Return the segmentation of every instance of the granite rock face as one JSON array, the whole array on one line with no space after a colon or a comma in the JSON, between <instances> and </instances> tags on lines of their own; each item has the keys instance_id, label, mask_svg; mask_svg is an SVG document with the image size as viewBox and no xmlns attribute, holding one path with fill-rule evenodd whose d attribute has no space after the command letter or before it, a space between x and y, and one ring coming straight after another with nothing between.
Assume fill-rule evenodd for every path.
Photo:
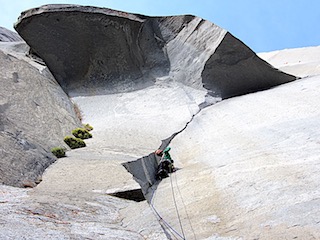
<instances>
[{"instance_id":1,"label":"granite rock face","mask_svg":"<svg viewBox=\"0 0 320 240\"><path fill-rule=\"evenodd\" d=\"M15 32L14 32L2 27L0 27L0 42L11 42L22 41L22 38Z\"/></svg>"},{"instance_id":2,"label":"granite rock face","mask_svg":"<svg viewBox=\"0 0 320 240\"><path fill-rule=\"evenodd\" d=\"M20 35L31 47L34 52L43 59L63 89L72 96L87 95L93 95L109 93L124 92L141 89L165 78L198 89L205 89L211 95L222 99L264 89L294 80L295 77L278 71L259 58L239 40L223 29L201 18L193 16L151 17L115 11L110 9L72 5L47 5L23 12L15 26Z\"/></svg>"},{"instance_id":3,"label":"granite rock face","mask_svg":"<svg viewBox=\"0 0 320 240\"><path fill-rule=\"evenodd\" d=\"M319 208L318 171L320 135L317 130L320 115L318 105L319 76L303 79L268 90L235 98L231 97L264 89L294 80L293 76L278 71L259 58L245 45L226 31L209 22L195 16L150 17L91 7L68 5L48 5L24 12L16 25L17 30L30 46L32 54L43 59L61 86L83 110L85 120L94 126L93 135L86 148L70 151L67 158L61 159L47 170L42 182L35 188L28 191L28 197L24 197L24 190L4 187L0 188L3 196L1 208L6 214L0 217L4 230L0 234L14 238L29 236L65 238L125 239L173 239L183 235L185 239L319 239ZM28 63L19 61L12 55L4 54L8 60L0 66L10 66L2 69L8 90L1 103L1 137L8 143L8 134L22 150L18 152L27 156L40 148L46 150L45 128L41 129L41 136L24 130L23 126L36 121L46 122L57 117L42 109L42 97L35 94L38 80L46 91L46 99L53 94L52 106L44 105L47 110L59 105L57 112L71 121L60 119L56 127L67 126L73 120L70 103L54 80L40 74L23 87L24 108L33 114L13 128L8 122L25 115L14 110L7 92L14 93L23 82L25 71L10 70L11 62L23 66ZM178 171L159 183L154 178L157 160L152 152L158 147L162 148L170 142L171 153ZM137 184L122 166L134 175L152 208L145 202L135 203L106 195L138 189ZM21 202L14 204L15 191L23 195ZM7 49L23 48L23 45L11 45ZM217 99L230 98L213 105ZM12 232L13 226L19 226L19 231ZM13 94L15 102L23 102ZM41 117L40 112L44 112L48 118ZM164 222L170 225L176 232L172 231Z\"/></svg>"},{"instance_id":4,"label":"granite rock face","mask_svg":"<svg viewBox=\"0 0 320 240\"><path fill-rule=\"evenodd\" d=\"M54 79L48 70L43 69L42 73L36 68L25 61L13 56L16 53L6 53L0 50L0 81L1 85L0 92L0 140L1 144L0 159L0 183L13 186L34 186L37 180L48 166L56 160L50 151L51 147L64 146L63 137L68 134L74 128L80 124L75 115L72 104L68 97Z\"/></svg>"},{"instance_id":5,"label":"granite rock face","mask_svg":"<svg viewBox=\"0 0 320 240\"><path fill-rule=\"evenodd\" d=\"M186 239L192 239L193 234L188 220L189 216L197 235L197 239L204 239L213 234L230 239L319 239L320 235L320 205L319 174L319 146L320 134L317 130L320 119L320 112L318 108L318 102L320 87L320 75L303 79L265 91L229 99L209 107L200 112L182 133L171 142L172 156L183 169L172 176L178 205L186 235ZM159 212L166 215L179 230L178 220L174 213L168 211L169 206L173 207L173 203L169 197L167 203L161 196L169 195L172 191L170 180L164 180L159 186L154 204ZM188 210L186 214L184 207Z\"/></svg>"},{"instance_id":6,"label":"granite rock face","mask_svg":"<svg viewBox=\"0 0 320 240\"><path fill-rule=\"evenodd\" d=\"M149 17L99 8L64 5L49 5L24 12L16 27L31 47L32 56L42 57L62 87L83 110L85 120L94 126L93 138L87 141L87 147L70 151L67 158L60 159L47 170L41 183L35 188L29 190L0 186L0 208L1 238L8 238L143 239L276 239L319 239L319 141L319 75L306 78L264 91L233 98L238 95L264 89L293 80L293 76L281 73L259 58L246 46L226 31L209 22L195 16ZM42 162L48 155L47 148L53 139L60 139L59 134L75 124L69 100L58 85L44 68L19 60L23 51L29 49L23 44L11 43L5 47L6 51L20 50L1 55L1 78L4 88L0 90L1 135L1 158L8 162L1 163L1 170L13 171L15 179L18 162L13 155L21 157L26 164L18 166L26 176L30 173L24 167L30 165L34 172L49 161ZM153 153L155 149L163 147L169 143L172 148L170 153L178 171L158 183L154 177L157 164ZM149 204L114 198L108 194L138 190L139 186L122 166L131 172L145 194ZM291 54L284 57L279 53L279 61L290 62ZM315 71L314 62L303 67ZM47 125L52 125L56 132L48 133ZM311 60L300 52L295 61L300 63L302 55ZM217 99L230 98L215 104ZM293 66L298 74L301 69ZM312 59L319 60L315 53ZM57 136L49 139L46 135Z\"/></svg>"}]
</instances>

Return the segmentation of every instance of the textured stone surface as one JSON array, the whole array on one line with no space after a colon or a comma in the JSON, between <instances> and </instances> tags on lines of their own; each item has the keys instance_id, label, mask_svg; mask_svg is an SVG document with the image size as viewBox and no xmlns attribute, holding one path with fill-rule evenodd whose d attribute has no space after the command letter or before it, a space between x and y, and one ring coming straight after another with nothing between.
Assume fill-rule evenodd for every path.
<instances>
[{"instance_id":1,"label":"textured stone surface","mask_svg":"<svg viewBox=\"0 0 320 240\"><path fill-rule=\"evenodd\" d=\"M9 42L22 41L22 38L15 32L14 32L2 27L0 27L0 42Z\"/></svg>"},{"instance_id":2,"label":"textured stone surface","mask_svg":"<svg viewBox=\"0 0 320 240\"><path fill-rule=\"evenodd\" d=\"M56 146L64 146L63 137L79 124L75 116L71 102L49 72L45 70L41 73L34 67L25 61L20 60L11 54L0 51L0 80L1 84L0 93L0 140L1 144L0 159L0 182L5 184L14 186L33 185L47 167L56 160L49 150Z\"/></svg>"},{"instance_id":3,"label":"textured stone surface","mask_svg":"<svg viewBox=\"0 0 320 240\"><path fill-rule=\"evenodd\" d=\"M188 239L315 239L319 238L319 192L318 188L319 156L319 135L317 129L320 114L318 109L319 77L307 78L265 91L225 100L212 106L219 99L267 88L294 79L273 69L238 40L224 30L209 22L195 16L184 16L155 18L89 7L59 5L42 7L24 13L17 27L34 51L43 58L66 91L72 94L84 113L84 120L94 126L93 138L86 142L89 147L68 152L68 157L59 160L47 170L42 182L34 189L27 191L1 186L2 196L0 210L6 214L0 216L2 238L29 238L87 239L166 239L161 227L173 239L179 234ZM178 132L171 144L171 153L178 171L161 182L150 201L153 208L149 208L146 202L137 203L111 197L106 194L137 188L137 184L121 165L128 161L132 163L130 167L143 188L154 181L151 176L155 166L151 153L161 145L161 141ZM31 34L35 32L39 33L40 42ZM147 155L135 165L133 161ZM60 46L54 52L54 41ZM177 234L170 230L167 224L174 228ZM96 38L86 36L95 33ZM75 35L80 43L74 43ZM19 226L13 233L13 226ZM112 42L104 41L105 37ZM99 44L105 44L105 49Z\"/></svg>"},{"instance_id":4,"label":"textured stone surface","mask_svg":"<svg viewBox=\"0 0 320 240\"><path fill-rule=\"evenodd\" d=\"M223 99L235 96L266 89L290 81L290 77L270 67L251 50L240 41L236 39L229 33L227 33L213 54L206 63L202 75L203 82L205 88L213 91L213 95L222 97Z\"/></svg>"},{"instance_id":5,"label":"textured stone surface","mask_svg":"<svg viewBox=\"0 0 320 240\"><path fill-rule=\"evenodd\" d=\"M154 153L150 153L150 154L134 161L132 161L126 162L122 164L133 177L138 184L140 185L142 192L149 203L152 196L157 183L157 181L156 177L159 159L157 159L155 154Z\"/></svg>"},{"instance_id":6,"label":"textured stone surface","mask_svg":"<svg viewBox=\"0 0 320 240\"><path fill-rule=\"evenodd\" d=\"M240 41L223 29L203 19L193 16L157 17L151 17L115 11L109 9L71 5L47 5L39 8L28 10L21 15L15 27L18 32L31 47L35 53L43 59L64 90L73 96L124 92L141 89L165 78L199 89L205 88L211 95L220 98L226 98L272 87L276 85L294 80L295 77L279 72L260 59L247 47Z\"/></svg>"},{"instance_id":7,"label":"textured stone surface","mask_svg":"<svg viewBox=\"0 0 320 240\"><path fill-rule=\"evenodd\" d=\"M176 161L176 166L183 168L172 175L172 179L165 179L158 187L153 202L154 206L165 219L181 233L179 222L172 197L172 185L187 240L192 239L195 231L198 239L221 237L233 239L318 239L320 235L319 183L320 137L318 127L320 120L320 112L318 107L320 87L320 77L318 76L306 78L269 90L226 100L202 110L193 120L184 131L171 142L172 156Z\"/></svg>"},{"instance_id":8,"label":"textured stone surface","mask_svg":"<svg viewBox=\"0 0 320 240\"><path fill-rule=\"evenodd\" d=\"M264 53L258 53L259 57L260 57L282 71L291 74L301 77L304 77L318 75L320 74L320 64L319 60L320 50L320 46L315 46L313 47L308 47L296 49L287 49L283 50Z\"/></svg>"},{"instance_id":9,"label":"textured stone surface","mask_svg":"<svg viewBox=\"0 0 320 240\"><path fill-rule=\"evenodd\" d=\"M109 196L110 193L140 188L138 184L133 180L131 175L122 167L121 162L135 160L136 156L118 152L113 152L103 146L103 141L93 133L94 137L87 141L87 147L67 152L67 157L60 159L48 168L43 177L43 181L35 188L28 190L13 188L0 185L0 209L1 213L0 218L1 228L0 239L115 239L145 239L162 240L166 237L146 201L136 202Z\"/></svg>"},{"instance_id":10,"label":"textured stone surface","mask_svg":"<svg viewBox=\"0 0 320 240\"><path fill-rule=\"evenodd\" d=\"M115 240L119 239L126 240L132 239L136 240L149 239L161 240L166 238L156 221L152 221L153 217L145 202L139 203L133 205L130 201L119 199L105 195L91 194L91 197L85 198L76 196L65 198L60 196L42 195L38 194L36 198L30 194L30 190L19 189L0 185L0 207L1 211L0 220L1 225L0 238L5 240L18 239L108 239ZM139 216L141 210L145 216L146 221L142 221L133 216ZM124 214L129 215L126 211L132 214L131 219L124 218ZM136 225L141 228L135 229Z\"/></svg>"}]
</instances>

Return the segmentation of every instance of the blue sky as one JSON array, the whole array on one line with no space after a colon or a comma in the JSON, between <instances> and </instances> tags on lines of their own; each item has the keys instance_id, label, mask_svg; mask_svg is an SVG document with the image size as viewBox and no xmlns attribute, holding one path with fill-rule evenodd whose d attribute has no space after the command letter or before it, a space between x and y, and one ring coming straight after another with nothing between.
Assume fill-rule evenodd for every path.
<instances>
[{"instance_id":1,"label":"blue sky","mask_svg":"<svg viewBox=\"0 0 320 240\"><path fill-rule=\"evenodd\" d=\"M193 14L208 20L227 30L246 44L256 52L261 52L300 47L316 46L320 46L320 0L182 0L99 0L53 0L49 1L41 0L0 0L0 26L13 30L13 26L21 12L27 9L50 3L60 3L86 5L105 7L152 16L161 16L185 14Z\"/></svg>"}]
</instances>

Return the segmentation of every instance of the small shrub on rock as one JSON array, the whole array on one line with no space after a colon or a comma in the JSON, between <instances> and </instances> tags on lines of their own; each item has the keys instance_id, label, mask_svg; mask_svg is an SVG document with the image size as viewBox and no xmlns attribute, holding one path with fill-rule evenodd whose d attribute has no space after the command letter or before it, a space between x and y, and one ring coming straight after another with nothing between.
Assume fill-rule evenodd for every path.
<instances>
[{"instance_id":1,"label":"small shrub on rock","mask_svg":"<svg viewBox=\"0 0 320 240\"><path fill-rule=\"evenodd\" d=\"M56 148L52 148L51 151L57 158L61 158L66 156L65 153L65 149L61 147L54 147Z\"/></svg>"},{"instance_id":2,"label":"small shrub on rock","mask_svg":"<svg viewBox=\"0 0 320 240\"><path fill-rule=\"evenodd\" d=\"M69 136L67 136L64 138L64 142L72 149L81 148L81 147L85 147L86 145L84 141L82 139Z\"/></svg>"},{"instance_id":3,"label":"small shrub on rock","mask_svg":"<svg viewBox=\"0 0 320 240\"><path fill-rule=\"evenodd\" d=\"M93 127L89 124L84 124L83 127L88 131L92 131L93 129Z\"/></svg>"},{"instance_id":4,"label":"small shrub on rock","mask_svg":"<svg viewBox=\"0 0 320 240\"><path fill-rule=\"evenodd\" d=\"M72 133L76 138L85 139L92 138L92 137L91 133L87 132L89 131L84 128L76 128L78 129L74 129L72 132Z\"/></svg>"}]
</instances>

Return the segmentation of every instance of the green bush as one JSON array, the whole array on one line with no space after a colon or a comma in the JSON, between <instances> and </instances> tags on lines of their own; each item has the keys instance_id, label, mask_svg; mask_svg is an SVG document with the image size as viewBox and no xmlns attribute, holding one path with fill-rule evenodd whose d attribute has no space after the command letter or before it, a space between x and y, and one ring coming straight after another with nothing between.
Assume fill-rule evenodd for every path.
<instances>
[{"instance_id":1,"label":"green bush","mask_svg":"<svg viewBox=\"0 0 320 240\"><path fill-rule=\"evenodd\" d=\"M72 149L81 148L81 147L85 147L86 145L84 141L82 139L69 136L67 136L64 138L64 142Z\"/></svg>"},{"instance_id":2,"label":"green bush","mask_svg":"<svg viewBox=\"0 0 320 240\"><path fill-rule=\"evenodd\" d=\"M61 158L66 156L65 153L65 149L61 147L55 147L51 149L51 151L57 158Z\"/></svg>"},{"instance_id":3,"label":"green bush","mask_svg":"<svg viewBox=\"0 0 320 240\"><path fill-rule=\"evenodd\" d=\"M76 138L85 139L92 138L92 137L91 133L87 132L89 131L83 128L76 128L78 129L74 129L72 132L72 133Z\"/></svg>"},{"instance_id":4,"label":"green bush","mask_svg":"<svg viewBox=\"0 0 320 240\"><path fill-rule=\"evenodd\" d=\"M85 124L83 125L84 129L86 129L88 131L92 131L93 129L93 127L89 124Z\"/></svg>"}]
</instances>

